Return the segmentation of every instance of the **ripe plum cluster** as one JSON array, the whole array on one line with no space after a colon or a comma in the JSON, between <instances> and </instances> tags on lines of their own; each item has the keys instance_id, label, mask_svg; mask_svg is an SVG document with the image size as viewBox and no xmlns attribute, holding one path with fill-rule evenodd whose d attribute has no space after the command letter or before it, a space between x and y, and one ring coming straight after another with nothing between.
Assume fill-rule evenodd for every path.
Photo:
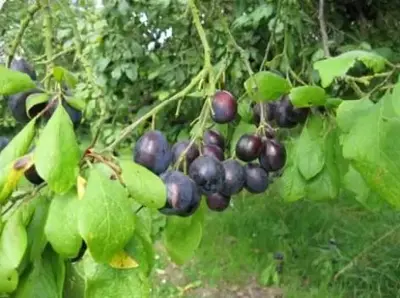
<instances>
[{"instance_id":1,"label":"ripe plum cluster","mask_svg":"<svg viewBox=\"0 0 400 298\"><path fill-rule=\"evenodd\" d=\"M252 134L243 134L235 145L235 156L227 158L226 153L227 140L219 131L214 128L204 130L201 141L182 140L170 145L164 134L158 130L152 130L147 132L139 138L133 149L134 161L150 170L161 178L167 189L166 205L158 211L166 215L191 216L199 206L203 195L210 210L221 211L228 209L232 197L245 189L251 193L262 193L267 190L270 182L269 174L284 169L287 154L284 145L275 138L274 133L262 130L264 135L259 132ZM230 92L218 90L214 96L212 103L212 119L214 123L223 124L233 122L237 116L237 101ZM266 105L270 122L274 119L277 123L297 123L302 121L307 115L305 111L293 107L288 99L284 98L272 105ZM260 117L260 103L254 106L254 118Z\"/></svg>"}]
</instances>

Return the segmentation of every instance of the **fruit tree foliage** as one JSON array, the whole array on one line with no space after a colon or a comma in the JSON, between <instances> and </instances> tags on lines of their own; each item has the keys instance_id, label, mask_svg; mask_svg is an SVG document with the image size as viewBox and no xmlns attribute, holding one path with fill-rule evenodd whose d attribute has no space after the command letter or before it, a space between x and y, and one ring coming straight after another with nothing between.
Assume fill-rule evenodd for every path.
<instances>
[{"instance_id":1,"label":"fruit tree foliage","mask_svg":"<svg viewBox=\"0 0 400 298\"><path fill-rule=\"evenodd\" d=\"M40 297L150 297L150 275L154 264L153 242L161 238L173 262L183 264L193 256L202 239L205 213L227 211L239 193L260 194L259 199L269 202L268 192L273 188L285 204L300 200L334 200L342 196L373 211L400 207L400 156L397 142L400 125L400 70L395 12L400 10L394 1L304 1L287 0L265 1L197 1L193 0L107 1L99 8L91 1L9 1L2 5L0 85L2 124L0 143L0 294L9 297L32 297L32 293L40 293Z\"/></svg>"}]
</instances>

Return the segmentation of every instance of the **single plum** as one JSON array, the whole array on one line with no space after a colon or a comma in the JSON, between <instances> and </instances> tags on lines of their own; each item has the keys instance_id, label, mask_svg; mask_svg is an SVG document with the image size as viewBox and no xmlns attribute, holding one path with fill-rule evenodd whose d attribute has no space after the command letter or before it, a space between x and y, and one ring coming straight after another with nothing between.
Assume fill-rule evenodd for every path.
<instances>
[{"instance_id":1,"label":"single plum","mask_svg":"<svg viewBox=\"0 0 400 298\"><path fill-rule=\"evenodd\" d=\"M238 193L243 189L245 182L245 172L244 168L238 161L231 159L222 162L225 172L225 182L222 189L220 193L228 197Z\"/></svg>"},{"instance_id":2,"label":"single plum","mask_svg":"<svg viewBox=\"0 0 400 298\"><path fill-rule=\"evenodd\" d=\"M203 141L205 145L215 145L223 149L225 148L225 141L224 137L219 131L213 130L209 129L211 130L206 130L203 135Z\"/></svg>"},{"instance_id":3,"label":"single plum","mask_svg":"<svg viewBox=\"0 0 400 298\"><path fill-rule=\"evenodd\" d=\"M214 211L221 212L227 209L229 206L231 198L219 193L213 193L215 194L208 195L206 198L206 202L209 209Z\"/></svg>"},{"instance_id":4,"label":"single plum","mask_svg":"<svg viewBox=\"0 0 400 298\"><path fill-rule=\"evenodd\" d=\"M74 129L78 128L81 122L83 116L82 111L78 110L73 107L64 99L62 99L62 105L65 110L68 114L72 122ZM53 98L52 103L53 103L51 107L44 113L44 118L48 121L54 113L57 108L59 104L59 100L57 98Z\"/></svg>"},{"instance_id":5,"label":"single plum","mask_svg":"<svg viewBox=\"0 0 400 298\"><path fill-rule=\"evenodd\" d=\"M0 138L0 152L8 145L10 141L9 138L2 136Z\"/></svg>"},{"instance_id":6,"label":"single plum","mask_svg":"<svg viewBox=\"0 0 400 298\"><path fill-rule=\"evenodd\" d=\"M277 126L281 127L282 128L291 128L296 127L297 123L293 117L293 107L290 102L289 100L281 100L277 105L275 112L275 119Z\"/></svg>"},{"instance_id":7,"label":"single plum","mask_svg":"<svg viewBox=\"0 0 400 298\"><path fill-rule=\"evenodd\" d=\"M222 163L217 159L213 157L207 156L199 156L191 165L189 169L189 175L198 186L201 192L206 195L210 195L218 192L222 190L225 179L225 171Z\"/></svg>"},{"instance_id":8,"label":"single plum","mask_svg":"<svg viewBox=\"0 0 400 298\"><path fill-rule=\"evenodd\" d=\"M27 91L14 94L8 97L8 107L12 115L17 122L23 123L27 123L41 111L47 106L47 102L38 104L33 106L29 111L29 115L27 114L26 107L26 102L28 97L33 94L42 93L39 89L32 89Z\"/></svg>"},{"instance_id":9,"label":"single plum","mask_svg":"<svg viewBox=\"0 0 400 298\"><path fill-rule=\"evenodd\" d=\"M263 143L261 138L257 135L251 134L243 134L239 139L236 145L236 150L235 148L236 156L241 160L247 162L252 161L258 158L261 152L263 147Z\"/></svg>"},{"instance_id":10,"label":"single plum","mask_svg":"<svg viewBox=\"0 0 400 298\"><path fill-rule=\"evenodd\" d=\"M33 165L25 171L24 175L27 180L31 183L35 185L39 185L43 183L44 181L39 175L36 170L35 165Z\"/></svg>"},{"instance_id":11,"label":"single plum","mask_svg":"<svg viewBox=\"0 0 400 298\"><path fill-rule=\"evenodd\" d=\"M268 177L268 173L261 167L257 164L253 163L249 163L244 167L245 169L245 173L246 177L245 184L245 188L251 193L262 193L267 190L269 183Z\"/></svg>"},{"instance_id":12,"label":"single plum","mask_svg":"<svg viewBox=\"0 0 400 298\"><path fill-rule=\"evenodd\" d=\"M194 181L190 178L182 173L182 172L171 170L160 175L160 177L166 185L167 193L167 200L166 204L163 208L159 209L160 212L167 215L176 215L184 217L192 215L196 211L200 204L201 197L197 187Z\"/></svg>"},{"instance_id":13,"label":"single plum","mask_svg":"<svg viewBox=\"0 0 400 298\"><path fill-rule=\"evenodd\" d=\"M210 145L212 144L208 145L202 146L202 155L207 156L213 157L221 161L222 161L225 159L224 155L224 151L219 147L215 145Z\"/></svg>"},{"instance_id":14,"label":"single plum","mask_svg":"<svg viewBox=\"0 0 400 298\"><path fill-rule=\"evenodd\" d=\"M145 167L154 173L158 175L164 172L169 167L172 158L172 154L170 146L166 138L163 133L157 130L153 130L145 133L136 143L133 151L134 155L134 161L139 164Z\"/></svg>"},{"instance_id":15,"label":"single plum","mask_svg":"<svg viewBox=\"0 0 400 298\"><path fill-rule=\"evenodd\" d=\"M275 139L268 139L264 141L264 147L262 152L259 158L260 165L268 172L273 171L277 171L283 168L286 162L287 153L284 145Z\"/></svg>"},{"instance_id":16,"label":"single plum","mask_svg":"<svg viewBox=\"0 0 400 298\"><path fill-rule=\"evenodd\" d=\"M253 110L253 119L255 124L258 125L259 125L261 118L261 108L263 105L265 115L264 116L266 121L273 121L275 118L275 112L277 105L277 103L275 102L272 102L268 103L258 103L254 105Z\"/></svg>"},{"instance_id":17,"label":"single plum","mask_svg":"<svg viewBox=\"0 0 400 298\"><path fill-rule=\"evenodd\" d=\"M35 81L37 79L37 75L35 70L34 70L33 66L28 63L24 58L19 58L21 59L13 59L10 66L10 69L24 73L28 75L31 79Z\"/></svg>"},{"instance_id":18,"label":"single plum","mask_svg":"<svg viewBox=\"0 0 400 298\"><path fill-rule=\"evenodd\" d=\"M188 150L187 151L184 158L182 158L180 163L178 166L179 170L183 171L187 171L190 165L193 161L195 159L199 156L199 152L198 148L196 144L192 144ZM173 164L177 163L180 158L182 154L188 147L191 141L185 140L184 141L180 141L176 143L172 146L172 164Z\"/></svg>"},{"instance_id":19,"label":"single plum","mask_svg":"<svg viewBox=\"0 0 400 298\"><path fill-rule=\"evenodd\" d=\"M212 103L212 118L215 123L222 124L232 122L236 118L237 114L237 109L238 109L236 100L230 92L223 90L218 90L215 94Z\"/></svg>"}]
</instances>

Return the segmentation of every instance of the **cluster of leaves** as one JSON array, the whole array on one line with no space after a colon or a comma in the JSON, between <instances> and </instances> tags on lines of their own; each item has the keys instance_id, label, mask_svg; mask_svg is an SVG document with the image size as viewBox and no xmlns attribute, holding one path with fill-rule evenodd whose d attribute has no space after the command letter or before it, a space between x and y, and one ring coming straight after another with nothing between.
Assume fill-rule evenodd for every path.
<instances>
[{"instance_id":1,"label":"cluster of leaves","mask_svg":"<svg viewBox=\"0 0 400 298\"><path fill-rule=\"evenodd\" d=\"M170 123L176 108L166 98L182 89L183 85L202 69L204 61L198 52L198 30L189 19L178 17L182 11L180 1L139 1L138 7L147 13L149 26L141 24L139 15L129 14L134 7L126 1L109 1L101 12L93 16L93 23L77 26L75 10L70 10L74 36L90 34L84 49L73 49L85 66L85 81L80 83L63 67L50 67L51 73L46 74L48 93L58 93L67 83L81 97L90 100L85 108L105 118L102 140L107 144L121 141L120 135L134 139L148 129L148 125L162 127L172 139L197 139L204 130L213 126L225 136L231 156L237 155L237 144L244 134L257 134L265 128L276 130L288 149L289 157L281 176L276 183L283 199L291 202L307 198L315 200L336 199L344 187L354 192L357 200L370 209L377 210L386 202L395 207L399 205L397 181L400 160L394 136L400 122L399 96L400 86L394 78L400 67L374 50L354 50L322 59L320 49L314 45L296 54L297 44L316 37L305 35L299 4L295 1L282 1L260 5L240 0L238 5L216 1L205 1L198 7L211 13L200 18L211 36L212 59L208 74L216 74L217 82L210 90L223 87L242 95L238 100L240 117L229 123L214 125L203 110L192 128L186 124L195 118L201 104L208 109L209 95L202 76L196 82L200 87L192 93L194 87L180 96L184 130ZM37 292L46 297L107 297L111 293L123 297L133 293L138 297L149 297L149 275L153 266L152 212L164 208L169 194L161 178L137 163L94 148L95 140L89 147L79 148L71 118L63 105L58 105L48 121L40 127L40 113L32 118L0 153L0 201L2 205L0 248L0 292L9 293L16 297L26 297ZM202 238L205 207L203 200L191 217L169 216L166 222L163 238L171 258L178 263L186 262L194 253ZM253 122L252 104L275 103L287 96L293 108L308 108L312 112L304 124L290 131L280 126L277 120L267 123L264 114L258 127ZM0 95L8 95L27 91L36 86L29 76L0 67ZM158 29L166 29L172 20L175 40L164 45L152 40L157 46L151 51L144 46ZM23 187L24 175L33 165L44 183L27 190ZM120 132L131 112L137 120L129 130ZM97 83L86 59L91 53L99 79ZM230 30L234 33L246 32L238 44ZM262 71L265 67L282 71L285 78L270 71ZM222 8L229 17L220 17ZM259 32L269 32L264 40ZM239 44L249 44L245 51ZM315 63L308 63L311 54ZM29 149L36 143L33 154ZM249 28L257 29L250 35ZM256 66L261 71L252 73ZM137 127L136 134L128 135ZM145 123L152 117L152 123Z\"/></svg>"}]
</instances>

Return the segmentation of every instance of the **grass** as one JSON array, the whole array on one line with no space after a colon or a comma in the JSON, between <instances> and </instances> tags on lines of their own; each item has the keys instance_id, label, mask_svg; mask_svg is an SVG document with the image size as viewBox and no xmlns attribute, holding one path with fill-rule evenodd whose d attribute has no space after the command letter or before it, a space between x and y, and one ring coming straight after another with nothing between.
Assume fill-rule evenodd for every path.
<instances>
[{"instance_id":1,"label":"grass","mask_svg":"<svg viewBox=\"0 0 400 298\"><path fill-rule=\"evenodd\" d=\"M219 288L234 286L241 288L249 284L251 278L255 278L258 284L268 287L277 286L283 289L286 297L306 298L321 297L400 297L400 227L400 214L392 210L385 210L378 213L373 213L365 209L348 196L333 202L309 202L303 201L289 204L281 201L276 195L270 193L261 195L240 195L233 200L233 207L222 213L208 212L202 243L193 260L178 271L174 271L173 275L182 274L184 282L181 286L198 281L202 283L201 288ZM157 283L154 297L177 297L180 292L176 285L180 283L167 277L165 283ZM283 253L284 259L281 273L277 275L276 270L280 263L273 257L276 252ZM169 263L164 254L160 254L157 267L166 269ZM335 282L332 277L341 272ZM186 297L196 297L189 293Z\"/></svg>"}]
</instances>

